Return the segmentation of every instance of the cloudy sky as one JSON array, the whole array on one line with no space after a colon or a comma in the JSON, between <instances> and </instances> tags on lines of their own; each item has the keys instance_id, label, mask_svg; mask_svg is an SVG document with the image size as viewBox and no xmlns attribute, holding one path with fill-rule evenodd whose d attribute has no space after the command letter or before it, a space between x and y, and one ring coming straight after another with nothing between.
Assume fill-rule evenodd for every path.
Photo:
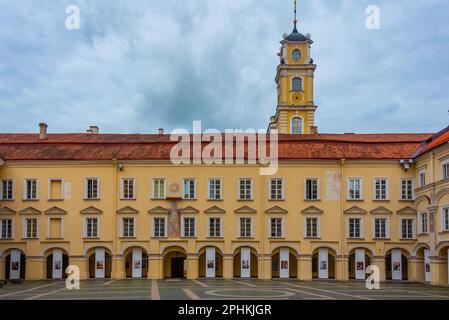
<instances>
[{"instance_id":1,"label":"cloudy sky","mask_svg":"<svg viewBox=\"0 0 449 320\"><path fill-rule=\"evenodd\" d=\"M270 116L275 113L276 97L274 78L281 35L292 31L292 0L119 0L0 0L0 132L36 132L38 122L48 122L50 132L84 132L89 125L98 125L102 132L153 133L160 127L170 130L177 128L191 129L193 120L203 120L203 128L266 128ZM321 132L435 132L448 125L449 93L449 2L445 0L301 0L299 6L300 32L311 33L313 41L312 56L318 66L315 78L315 101L318 106L316 122ZM380 30L369 30L365 27L366 7L372 3L380 8ZM78 5L81 15L80 30L68 30L65 26L67 5Z\"/></svg>"}]
</instances>

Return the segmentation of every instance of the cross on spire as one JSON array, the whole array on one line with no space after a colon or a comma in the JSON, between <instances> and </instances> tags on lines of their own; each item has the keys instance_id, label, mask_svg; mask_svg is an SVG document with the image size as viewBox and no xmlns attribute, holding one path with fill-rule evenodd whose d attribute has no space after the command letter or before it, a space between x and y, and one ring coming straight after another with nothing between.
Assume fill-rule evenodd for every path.
<instances>
[{"instance_id":1,"label":"cross on spire","mask_svg":"<svg viewBox=\"0 0 449 320\"><path fill-rule=\"evenodd\" d=\"M294 28L293 32L298 32L297 27L297 21L298 23L297 16L297 0L294 0L294 18L293 22L294 24Z\"/></svg>"}]
</instances>

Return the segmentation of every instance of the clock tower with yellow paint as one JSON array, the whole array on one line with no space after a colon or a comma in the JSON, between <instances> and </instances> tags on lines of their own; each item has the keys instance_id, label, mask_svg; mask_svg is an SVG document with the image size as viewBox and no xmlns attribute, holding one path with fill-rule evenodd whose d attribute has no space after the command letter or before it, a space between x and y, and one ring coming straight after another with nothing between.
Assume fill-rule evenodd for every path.
<instances>
[{"instance_id":1,"label":"clock tower with yellow paint","mask_svg":"<svg viewBox=\"0 0 449 320\"><path fill-rule=\"evenodd\" d=\"M294 29L290 35L284 35L279 53L280 63L277 68L277 72L275 80L277 84L277 105L276 114L271 118L270 129L277 129L280 134L313 134L318 132L314 122L314 115L317 107L314 103L313 88L314 82L314 73L316 66L310 56L310 52L312 41L309 34L305 35L299 33L297 29L296 8L296 0L295 7Z\"/></svg>"}]
</instances>

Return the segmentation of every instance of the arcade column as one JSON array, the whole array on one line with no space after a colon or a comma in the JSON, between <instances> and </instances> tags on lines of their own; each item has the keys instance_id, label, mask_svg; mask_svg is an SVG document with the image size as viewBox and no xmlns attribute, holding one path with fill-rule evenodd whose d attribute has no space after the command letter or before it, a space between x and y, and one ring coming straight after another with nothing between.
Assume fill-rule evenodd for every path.
<instances>
[{"instance_id":1,"label":"arcade column","mask_svg":"<svg viewBox=\"0 0 449 320\"><path fill-rule=\"evenodd\" d=\"M186 264L187 262L187 273L186 278L189 279L197 279L198 277L198 258L196 254L192 255L187 255Z\"/></svg>"},{"instance_id":2,"label":"arcade column","mask_svg":"<svg viewBox=\"0 0 449 320\"><path fill-rule=\"evenodd\" d=\"M125 271L124 260L124 256L122 255L116 255L113 259L113 269L115 269L114 273L113 274L114 279L119 280L124 279L126 278Z\"/></svg>"},{"instance_id":3,"label":"arcade column","mask_svg":"<svg viewBox=\"0 0 449 320\"><path fill-rule=\"evenodd\" d=\"M298 279L300 280L307 281L312 280L312 256L310 255L299 255L297 259L297 271Z\"/></svg>"},{"instance_id":4,"label":"arcade column","mask_svg":"<svg viewBox=\"0 0 449 320\"><path fill-rule=\"evenodd\" d=\"M25 279L28 280L42 280L46 278L46 274L44 272L45 265L43 257L27 257L26 262Z\"/></svg>"},{"instance_id":5,"label":"arcade column","mask_svg":"<svg viewBox=\"0 0 449 320\"><path fill-rule=\"evenodd\" d=\"M89 279L90 277L89 272L88 259L87 259L83 256L70 256L69 261L71 262L68 264L77 266L79 269L79 273L81 281L82 280Z\"/></svg>"},{"instance_id":6,"label":"arcade column","mask_svg":"<svg viewBox=\"0 0 449 320\"><path fill-rule=\"evenodd\" d=\"M226 279L233 279L233 255L231 254L224 254L223 257L223 278Z\"/></svg>"},{"instance_id":7,"label":"arcade column","mask_svg":"<svg viewBox=\"0 0 449 320\"><path fill-rule=\"evenodd\" d=\"M148 257L148 268L149 266L147 277L149 279L156 280L163 279L163 257L159 254L150 254Z\"/></svg>"},{"instance_id":8,"label":"arcade column","mask_svg":"<svg viewBox=\"0 0 449 320\"><path fill-rule=\"evenodd\" d=\"M260 279L269 280L272 278L271 265L271 255L269 254L265 255L261 254L258 258L258 278Z\"/></svg>"},{"instance_id":9,"label":"arcade column","mask_svg":"<svg viewBox=\"0 0 449 320\"><path fill-rule=\"evenodd\" d=\"M377 267L379 271L379 278L380 282L385 282L386 280L386 266L385 257L383 256L373 256L371 259L371 264Z\"/></svg>"},{"instance_id":10,"label":"arcade column","mask_svg":"<svg viewBox=\"0 0 449 320\"><path fill-rule=\"evenodd\" d=\"M339 281L348 281L349 279L349 262L348 257L341 255L335 257L335 279Z\"/></svg>"},{"instance_id":11,"label":"arcade column","mask_svg":"<svg viewBox=\"0 0 449 320\"><path fill-rule=\"evenodd\" d=\"M5 260L2 258L0 258L0 281L3 280L5 280Z\"/></svg>"}]
</instances>

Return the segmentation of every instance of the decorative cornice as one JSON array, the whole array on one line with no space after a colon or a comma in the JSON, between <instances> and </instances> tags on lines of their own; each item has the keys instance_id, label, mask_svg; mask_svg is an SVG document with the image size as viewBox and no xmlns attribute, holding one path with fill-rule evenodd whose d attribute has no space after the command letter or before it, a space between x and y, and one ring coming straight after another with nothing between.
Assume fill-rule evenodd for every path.
<instances>
[{"instance_id":1,"label":"decorative cornice","mask_svg":"<svg viewBox=\"0 0 449 320\"><path fill-rule=\"evenodd\" d=\"M54 206L44 211L45 214L48 215L64 215L68 212L56 206Z\"/></svg>"},{"instance_id":2,"label":"decorative cornice","mask_svg":"<svg viewBox=\"0 0 449 320\"><path fill-rule=\"evenodd\" d=\"M314 206L311 206L301 211L302 214L323 214L324 212L324 211Z\"/></svg>"},{"instance_id":3,"label":"decorative cornice","mask_svg":"<svg viewBox=\"0 0 449 320\"><path fill-rule=\"evenodd\" d=\"M40 215L42 212L39 210L32 207L29 207L27 208L20 211L19 210L19 214L24 215Z\"/></svg>"},{"instance_id":4,"label":"decorative cornice","mask_svg":"<svg viewBox=\"0 0 449 320\"><path fill-rule=\"evenodd\" d=\"M273 207L266 210L265 209L265 213L270 214L284 214L288 213L288 211L278 206L275 206Z\"/></svg>"},{"instance_id":5,"label":"decorative cornice","mask_svg":"<svg viewBox=\"0 0 449 320\"><path fill-rule=\"evenodd\" d=\"M345 214L366 214L367 212L367 211L357 206L354 206L344 211Z\"/></svg>"},{"instance_id":6,"label":"decorative cornice","mask_svg":"<svg viewBox=\"0 0 449 320\"><path fill-rule=\"evenodd\" d=\"M81 214L102 214L103 212L103 211L95 207L91 206L88 207L80 211Z\"/></svg>"},{"instance_id":7,"label":"decorative cornice","mask_svg":"<svg viewBox=\"0 0 449 320\"><path fill-rule=\"evenodd\" d=\"M199 213L199 209L198 211L197 209L190 206L187 207L179 210L179 212L182 214L197 214Z\"/></svg>"},{"instance_id":8,"label":"decorative cornice","mask_svg":"<svg viewBox=\"0 0 449 320\"><path fill-rule=\"evenodd\" d=\"M120 209L116 211L119 214L136 214L140 212L138 210L133 208L129 206L127 206L125 207Z\"/></svg>"},{"instance_id":9,"label":"decorative cornice","mask_svg":"<svg viewBox=\"0 0 449 320\"><path fill-rule=\"evenodd\" d=\"M375 209L370 211L370 214L391 214L394 213L390 210L382 206L380 206Z\"/></svg>"},{"instance_id":10,"label":"decorative cornice","mask_svg":"<svg viewBox=\"0 0 449 320\"><path fill-rule=\"evenodd\" d=\"M169 214L170 212L171 211L167 209L160 206L158 206L149 210L148 211L149 214Z\"/></svg>"},{"instance_id":11,"label":"decorative cornice","mask_svg":"<svg viewBox=\"0 0 449 320\"><path fill-rule=\"evenodd\" d=\"M410 214L414 215L417 214L417 210L416 210L413 208L409 206L407 206L395 212L398 214Z\"/></svg>"},{"instance_id":12,"label":"decorative cornice","mask_svg":"<svg viewBox=\"0 0 449 320\"><path fill-rule=\"evenodd\" d=\"M209 208L204 211L206 213L211 214L215 213L224 214L225 212L225 210L217 206L213 206Z\"/></svg>"},{"instance_id":13,"label":"decorative cornice","mask_svg":"<svg viewBox=\"0 0 449 320\"><path fill-rule=\"evenodd\" d=\"M0 215L15 215L16 213L17 212L7 207L2 207L0 210Z\"/></svg>"},{"instance_id":14,"label":"decorative cornice","mask_svg":"<svg viewBox=\"0 0 449 320\"><path fill-rule=\"evenodd\" d=\"M236 213L237 213L254 214L258 212L255 209L251 208L250 207L245 205L245 206L239 208L234 211Z\"/></svg>"}]
</instances>

